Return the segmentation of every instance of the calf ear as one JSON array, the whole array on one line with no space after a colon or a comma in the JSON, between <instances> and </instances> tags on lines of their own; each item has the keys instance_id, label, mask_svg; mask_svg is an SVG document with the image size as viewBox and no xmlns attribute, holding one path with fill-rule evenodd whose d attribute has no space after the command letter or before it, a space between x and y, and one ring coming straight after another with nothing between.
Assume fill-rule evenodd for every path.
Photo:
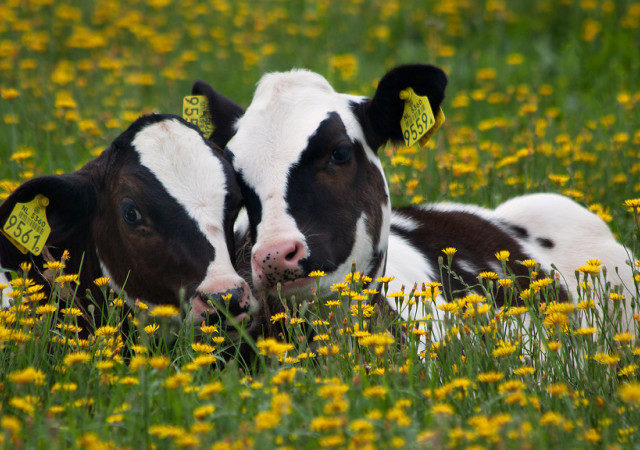
<instances>
[{"instance_id":1,"label":"calf ear","mask_svg":"<svg viewBox=\"0 0 640 450\"><path fill-rule=\"evenodd\" d=\"M46 242L46 246L54 247L61 251L67 249L71 251L84 250L89 231L90 220L96 204L96 196L87 176L79 171L70 174L40 177L28 181L19 186L0 206L0 229L4 226L17 203L26 203L31 201L38 195L42 195L50 201L45 209L48 223L51 229L50 234ZM7 238L4 234L0 234L0 258L4 267L16 266L21 261L27 259Z\"/></svg>"},{"instance_id":2,"label":"calf ear","mask_svg":"<svg viewBox=\"0 0 640 450\"><path fill-rule=\"evenodd\" d=\"M367 139L372 148L376 149L388 141L399 142L403 141L400 121L403 114L405 102L400 97L400 91L410 87L418 96L427 96L434 115L438 110L444 98L444 93L447 82L447 77L441 69L431 65L413 64L396 67L389 72L380 80L374 98L363 105L361 117L364 121L363 125Z\"/></svg>"},{"instance_id":3,"label":"calf ear","mask_svg":"<svg viewBox=\"0 0 640 450\"><path fill-rule=\"evenodd\" d=\"M214 90L209 84L201 80L196 80L193 85L192 90L192 95L203 95L207 97L209 106L210 117L214 126L214 130L209 139L220 147L224 148L235 132L234 125L237 119L244 114L244 110L230 99Z\"/></svg>"}]
</instances>

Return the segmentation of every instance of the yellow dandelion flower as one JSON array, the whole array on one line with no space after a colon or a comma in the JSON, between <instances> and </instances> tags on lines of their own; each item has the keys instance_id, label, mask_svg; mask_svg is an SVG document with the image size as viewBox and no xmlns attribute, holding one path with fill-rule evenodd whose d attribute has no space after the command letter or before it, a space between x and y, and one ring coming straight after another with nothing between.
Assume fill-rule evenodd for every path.
<instances>
[{"instance_id":1,"label":"yellow dandelion flower","mask_svg":"<svg viewBox=\"0 0 640 450\"><path fill-rule=\"evenodd\" d=\"M320 278L325 276L326 274L324 271L320 270L313 270L315 271L311 271L308 275L308 277L315 278Z\"/></svg>"},{"instance_id":2,"label":"yellow dandelion flower","mask_svg":"<svg viewBox=\"0 0 640 450\"><path fill-rule=\"evenodd\" d=\"M150 317L156 317L167 318L177 316L179 312L178 308L172 305L157 305L150 313Z\"/></svg>"},{"instance_id":3,"label":"yellow dandelion flower","mask_svg":"<svg viewBox=\"0 0 640 450\"><path fill-rule=\"evenodd\" d=\"M27 368L9 373L7 377L11 382L18 384L27 384L44 385L46 379L46 375L41 371L32 367L27 367Z\"/></svg>"},{"instance_id":4,"label":"yellow dandelion flower","mask_svg":"<svg viewBox=\"0 0 640 450\"><path fill-rule=\"evenodd\" d=\"M62 363L66 366L71 366L77 364L81 364L89 362L91 358L91 356L89 353L81 351L81 352L70 353L65 356Z\"/></svg>"},{"instance_id":5,"label":"yellow dandelion flower","mask_svg":"<svg viewBox=\"0 0 640 450\"><path fill-rule=\"evenodd\" d=\"M446 256L451 257L457 252L457 249L453 247L447 247L443 249L442 250L442 251Z\"/></svg>"},{"instance_id":6,"label":"yellow dandelion flower","mask_svg":"<svg viewBox=\"0 0 640 450\"><path fill-rule=\"evenodd\" d=\"M640 383L634 382L626 383L621 386L618 392L618 395L623 402L636 405L640 403Z\"/></svg>"},{"instance_id":7,"label":"yellow dandelion flower","mask_svg":"<svg viewBox=\"0 0 640 450\"><path fill-rule=\"evenodd\" d=\"M478 374L477 379L477 381L487 383L495 383L501 380L504 376L505 375L501 372L491 371L490 372L486 372Z\"/></svg>"},{"instance_id":8,"label":"yellow dandelion flower","mask_svg":"<svg viewBox=\"0 0 640 450\"><path fill-rule=\"evenodd\" d=\"M159 325L154 323L146 326L144 328L145 333L149 334L150 335L154 333L159 329Z\"/></svg>"},{"instance_id":9,"label":"yellow dandelion flower","mask_svg":"<svg viewBox=\"0 0 640 450\"><path fill-rule=\"evenodd\" d=\"M210 353L214 351L215 351L215 347L211 345L204 343L196 342L191 344L191 348L195 351L199 353Z\"/></svg>"},{"instance_id":10,"label":"yellow dandelion flower","mask_svg":"<svg viewBox=\"0 0 640 450\"><path fill-rule=\"evenodd\" d=\"M510 252L506 250L502 250L495 253L495 257L500 261L507 261L509 260Z\"/></svg>"},{"instance_id":11,"label":"yellow dandelion flower","mask_svg":"<svg viewBox=\"0 0 640 450\"><path fill-rule=\"evenodd\" d=\"M496 347L492 352L493 357L501 357L510 355L515 352L518 346L506 341L500 341Z\"/></svg>"},{"instance_id":12,"label":"yellow dandelion flower","mask_svg":"<svg viewBox=\"0 0 640 450\"><path fill-rule=\"evenodd\" d=\"M625 332L623 333L619 333L614 336L613 340L622 343L627 343L631 341L633 337L630 332Z\"/></svg>"},{"instance_id":13,"label":"yellow dandelion flower","mask_svg":"<svg viewBox=\"0 0 640 450\"><path fill-rule=\"evenodd\" d=\"M193 414L195 419L200 420L201 420L210 415L214 412L216 408L213 404L206 404L201 406L200 406L195 409Z\"/></svg>"},{"instance_id":14,"label":"yellow dandelion flower","mask_svg":"<svg viewBox=\"0 0 640 450\"><path fill-rule=\"evenodd\" d=\"M275 322L281 321L286 322L287 318L288 320L288 315L285 313L284 312L280 312L280 313L275 314L270 317L270 320L272 324L277 323Z\"/></svg>"},{"instance_id":15,"label":"yellow dandelion flower","mask_svg":"<svg viewBox=\"0 0 640 450\"><path fill-rule=\"evenodd\" d=\"M100 277L93 280L93 282L94 284L99 287L103 287L109 284L111 280L109 277Z\"/></svg>"}]
</instances>

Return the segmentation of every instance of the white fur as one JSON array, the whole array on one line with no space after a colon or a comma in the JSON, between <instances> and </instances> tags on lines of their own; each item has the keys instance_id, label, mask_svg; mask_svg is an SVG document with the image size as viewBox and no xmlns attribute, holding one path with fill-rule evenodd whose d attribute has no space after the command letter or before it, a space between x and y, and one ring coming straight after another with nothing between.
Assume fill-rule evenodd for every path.
<instances>
[{"instance_id":1,"label":"white fur","mask_svg":"<svg viewBox=\"0 0 640 450\"><path fill-rule=\"evenodd\" d=\"M1 290L1 297L0 308L6 308L10 306L10 297L7 295L14 291L13 290L9 282L10 281L4 272L0 272L0 283L8 286Z\"/></svg>"},{"instance_id":2,"label":"white fur","mask_svg":"<svg viewBox=\"0 0 640 450\"><path fill-rule=\"evenodd\" d=\"M548 265L553 264L566 282L571 295L576 299L578 283L575 277L575 270L591 258L600 259L607 270L607 279L613 286L622 285L628 301L636 295L631 266L635 259L629 250L618 243L606 223L596 215L569 198L558 194L550 193L538 193L516 197L498 206L495 211L496 217L526 229L529 235L528 241L542 257ZM621 328L634 327L630 309L626 307ZM546 248L536 243L536 238L550 239L554 244L553 248Z\"/></svg>"},{"instance_id":3,"label":"white fur","mask_svg":"<svg viewBox=\"0 0 640 450\"><path fill-rule=\"evenodd\" d=\"M222 164L214 155L199 133L173 118L149 125L137 133L132 143L140 157L141 164L148 168L158 179L170 195L183 206L216 251L214 260L207 267L207 276L199 287L213 293L210 286L216 286L215 280L233 280L239 285L244 282L234 270L226 244L223 227L226 187L226 180ZM233 286L218 286L225 291Z\"/></svg>"},{"instance_id":4,"label":"white fur","mask_svg":"<svg viewBox=\"0 0 640 450\"><path fill-rule=\"evenodd\" d=\"M401 229L408 232L414 231L418 229L420 225L416 220L410 217L406 216L394 211L391 216L391 225Z\"/></svg>"},{"instance_id":5,"label":"white fur","mask_svg":"<svg viewBox=\"0 0 640 450\"><path fill-rule=\"evenodd\" d=\"M293 70L285 73L271 73L263 76L259 83L252 101L242 118L236 124L237 132L226 146L234 156L234 166L249 186L254 189L261 202L262 216L257 228L257 238L252 251L287 240L298 240L306 244L304 235L288 211L288 206L285 200L289 175L292 168L299 160L308 143L309 139L331 112L336 112L341 118L350 139L362 143L368 158L378 167L388 194L388 189L380 161L375 152L367 146L362 128L350 107L350 102L361 98L337 93L322 76L305 70ZM365 261L371 250L371 243L364 254L355 253L356 245L352 254L357 261ZM336 273L336 277L344 278L351 266L350 260L343 264L348 270ZM388 224L389 213L383 214L383 219Z\"/></svg>"},{"instance_id":6,"label":"white fur","mask_svg":"<svg viewBox=\"0 0 640 450\"><path fill-rule=\"evenodd\" d=\"M567 197L551 193L538 193L513 198L498 206L495 211L496 216L510 223L520 226L528 231L530 245L537 247L537 252L542 254L548 262L554 264L566 279L574 296L578 285L573 272L591 258L599 258L607 269L607 279L615 285L624 284L627 295L633 295L635 290L632 278L632 271L629 262L633 263L633 255L616 240L606 223L596 215ZM536 244L535 238L548 238L554 243L553 248L546 248ZM616 274L616 267L620 275Z\"/></svg>"}]
</instances>

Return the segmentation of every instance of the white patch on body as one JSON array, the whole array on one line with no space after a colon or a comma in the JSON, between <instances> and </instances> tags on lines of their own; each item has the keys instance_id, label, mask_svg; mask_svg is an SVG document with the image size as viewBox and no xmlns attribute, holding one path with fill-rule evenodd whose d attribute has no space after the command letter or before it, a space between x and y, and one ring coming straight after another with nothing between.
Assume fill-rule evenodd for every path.
<instances>
[{"instance_id":1,"label":"white patch on body","mask_svg":"<svg viewBox=\"0 0 640 450\"><path fill-rule=\"evenodd\" d=\"M6 285L6 287L1 290L1 302L0 306L2 309L7 308L12 305L10 303L11 297L10 299L9 295L13 291L12 287L9 282L10 281L8 277L4 272L0 272L0 285Z\"/></svg>"},{"instance_id":2,"label":"white patch on body","mask_svg":"<svg viewBox=\"0 0 640 450\"><path fill-rule=\"evenodd\" d=\"M226 178L222 164L212 153L211 149L198 132L175 119L171 119L149 125L138 132L132 143L139 155L141 164L152 172L171 196L184 207L187 213L196 223L200 230L215 249L215 257L207 269L207 276L198 289L208 292L221 292L236 287L224 281L223 285L216 281L236 280L237 286L244 282L234 270L226 244L223 225L226 190Z\"/></svg>"},{"instance_id":3,"label":"white patch on body","mask_svg":"<svg viewBox=\"0 0 640 450\"><path fill-rule=\"evenodd\" d=\"M634 258L630 251L618 243L606 223L595 214L567 197L552 193L538 193L516 197L498 206L495 210L495 215L502 220L526 229L529 235L528 241L542 257L547 265L554 264L566 282L573 299L577 298L578 283L574 274L575 270L586 263L587 259L598 258L607 269L607 280L614 285L624 285L624 294L629 301L635 294L633 272L629 264ZM550 239L554 245L551 249L537 244L536 238ZM629 307L625 308L628 317L622 318L629 326L633 325Z\"/></svg>"},{"instance_id":4,"label":"white patch on body","mask_svg":"<svg viewBox=\"0 0 640 450\"><path fill-rule=\"evenodd\" d=\"M414 218L406 216L396 211L394 211L391 216L391 225L401 229L407 232L416 231L421 225Z\"/></svg>"}]
</instances>

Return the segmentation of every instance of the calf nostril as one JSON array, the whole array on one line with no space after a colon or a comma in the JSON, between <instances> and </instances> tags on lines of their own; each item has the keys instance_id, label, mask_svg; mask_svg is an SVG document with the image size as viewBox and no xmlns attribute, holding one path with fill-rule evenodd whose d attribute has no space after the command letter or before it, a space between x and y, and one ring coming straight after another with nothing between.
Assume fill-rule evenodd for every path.
<instances>
[{"instance_id":1,"label":"calf nostril","mask_svg":"<svg viewBox=\"0 0 640 450\"><path fill-rule=\"evenodd\" d=\"M290 252L286 254L285 259L288 262L294 262L302 256L302 254L303 248L301 244L302 243L296 242L292 244L293 248Z\"/></svg>"}]
</instances>

